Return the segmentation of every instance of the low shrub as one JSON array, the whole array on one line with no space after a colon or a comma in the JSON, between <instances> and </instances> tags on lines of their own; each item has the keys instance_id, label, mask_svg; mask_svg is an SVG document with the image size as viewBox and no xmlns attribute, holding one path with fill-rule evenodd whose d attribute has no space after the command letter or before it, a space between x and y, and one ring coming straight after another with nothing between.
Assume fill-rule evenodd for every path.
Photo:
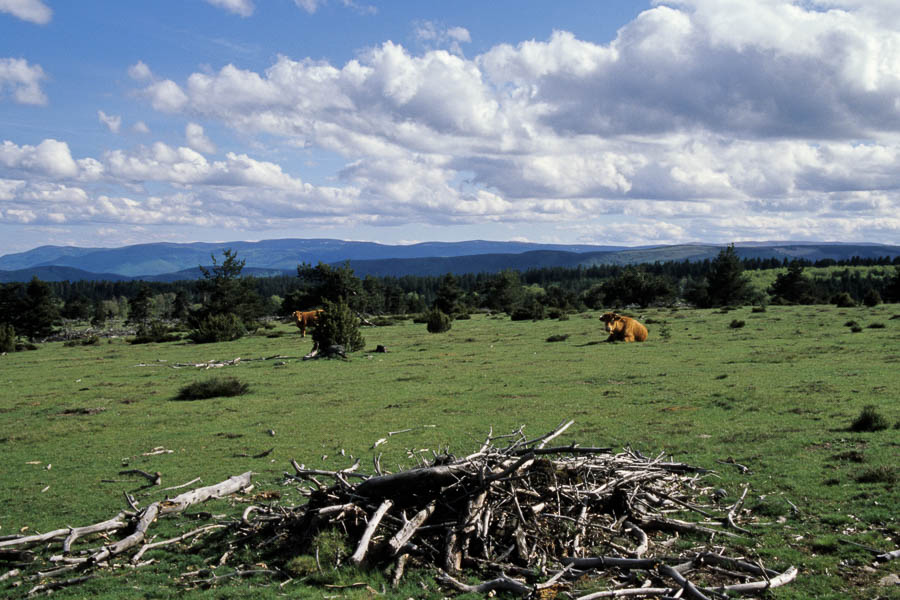
<instances>
[{"instance_id":1,"label":"low shrub","mask_svg":"<svg viewBox=\"0 0 900 600\"><path fill-rule=\"evenodd\" d=\"M14 352L16 349L16 336L14 327L10 324L5 324L0 324L0 352Z\"/></svg>"},{"instance_id":2,"label":"low shrub","mask_svg":"<svg viewBox=\"0 0 900 600\"><path fill-rule=\"evenodd\" d=\"M557 334L559 335L554 335L550 336L545 340L548 342L560 342L564 341L569 338L569 334Z\"/></svg>"},{"instance_id":3,"label":"low shrub","mask_svg":"<svg viewBox=\"0 0 900 600\"><path fill-rule=\"evenodd\" d=\"M312 337L318 348L324 350L336 345L342 346L345 352L354 352L365 348L366 342L360 331L360 319L341 297L337 302L323 301L324 310L317 319L312 331Z\"/></svg>"},{"instance_id":4,"label":"low shrub","mask_svg":"<svg viewBox=\"0 0 900 600\"><path fill-rule=\"evenodd\" d=\"M878 291L872 288L869 288L864 295L862 300L864 305L871 308L876 306L882 303L882 299Z\"/></svg>"},{"instance_id":5,"label":"low shrub","mask_svg":"<svg viewBox=\"0 0 900 600\"><path fill-rule=\"evenodd\" d=\"M874 405L866 405L861 412L854 420L850 426L850 430L856 432L872 432L887 429L889 426L888 420L880 413L879 413Z\"/></svg>"},{"instance_id":6,"label":"low shrub","mask_svg":"<svg viewBox=\"0 0 900 600\"><path fill-rule=\"evenodd\" d=\"M859 483L884 483L892 485L898 480L897 469L893 467L885 465L879 466L864 470L855 476L855 481Z\"/></svg>"},{"instance_id":7,"label":"low shrub","mask_svg":"<svg viewBox=\"0 0 900 600\"><path fill-rule=\"evenodd\" d=\"M831 298L831 303L835 304L838 307L844 308L855 307L857 303L847 292L842 292L837 294Z\"/></svg>"},{"instance_id":8,"label":"low shrub","mask_svg":"<svg viewBox=\"0 0 900 600\"><path fill-rule=\"evenodd\" d=\"M746 325L745 321L736 319L731 321L729 325L730 328L735 329L742 328Z\"/></svg>"},{"instance_id":9,"label":"low shrub","mask_svg":"<svg viewBox=\"0 0 900 600\"><path fill-rule=\"evenodd\" d=\"M860 325L855 321L853 320L848 320L850 321L845 322L844 326L848 327L852 327Z\"/></svg>"},{"instance_id":10,"label":"low shrub","mask_svg":"<svg viewBox=\"0 0 900 600\"><path fill-rule=\"evenodd\" d=\"M863 330L863 328L862 327L858 325L855 325L851 327L851 332L856 333L862 332Z\"/></svg>"},{"instance_id":11,"label":"low shrub","mask_svg":"<svg viewBox=\"0 0 900 600\"><path fill-rule=\"evenodd\" d=\"M426 316L426 321L427 331L430 333L443 333L449 331L452 326L452 322L449 316L444 313L438 308L433 308Z\"/></svg>"},{"instance_id":12,"label":"low shrub","mask_svg":"<svg viewBox=\"0 0 900 600\"><path fill-rule=\"evenodd\" d=\"M869 325L868 324L868 328L873 329L883 329L886 327L885 324L876 322Z\"/></svg>"},{"instance_id":13,"label":"low shrub","mask_svg":"<svg viewBox=\"0 0 900 600\"><path fill-rule=\"evenodd\" d=\"M526 302L514 309L510 315L511 320L515 321L530 320L541 320L545 318L545 306L536 300L526 301Z\"/></svg>"},{"instance_id":14,"label":"low shrub","mask_svg":"<svg viewBox=\"0 0 900 600\"><path fill-rule=\"evenodd\" d=\"M191 331L188 336L194 343L209 343L231 341L241 338L246 334L246 330L240 318L236 315L232 313L218 315L209 315L200 322L197 328Z\"/></svg>"},{"instance_id":15,"label":"low shrub","mask_svg":"<svg viewBox=\"0 0 900 600\"><path fill-rule=\"evenodd\" d=\"M100 343L100 339L97 335L93 335L82 338L71 340L64 342L64 347L86 346L93 345L97 345Z\"/></svg>"},{"instance_id":16,"label":"low shrub","mask_svg":"<svg viewBox=\"0 0 900 600\"><path fill-rule=\"evenodd\" d=\"M751 310L752 313L764 313L768 310L767 309L765 305L761 305L757 306L753 306Z\"/></svg>"},{"instance_id":17,"label":"low shrub","mask_svg":"<svg viewBox=\"0 0 900 600\"><path fill-rule=\"evenodd\" d=\"M130 344L158 343L176 341L181 340L180 336L174 334L168 326L160 321L154 321L149 323L143 323L137 328L136 337L129 340Z\"/></svg>"},{"instance_id":18,"label":"low shrub","mask_svg":"<svg viewBox=\"0 0 900 600\"><path fill-rule=\"evenodd\" d=\"M233 377L221 377L217 376L210 379L195 382L182 387L176 397L179 400L199 400L220 397L230 397L242 395L249 391L249 385Z\"/></svg>"},{"instance_id":19,"label":"low shrub","mask_svg":"<svg viewBox=\"0 0 900 600\"><path fill-rule=\"evenodd\" d=\"M455 315L454 319L457 320L469 320L471 319L471 315L469 313L465 312Z\"/></svg>"}]
</instances>

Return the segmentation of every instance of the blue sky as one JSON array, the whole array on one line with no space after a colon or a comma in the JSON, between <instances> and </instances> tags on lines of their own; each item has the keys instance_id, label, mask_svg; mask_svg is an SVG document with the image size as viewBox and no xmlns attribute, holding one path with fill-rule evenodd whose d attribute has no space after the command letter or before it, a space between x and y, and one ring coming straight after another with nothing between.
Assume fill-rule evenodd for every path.
<instances>
[{"instance_id":1,"label":"blue sky","mask_svg":"<svg viewBox=\"0 0 900 600\"><path fill-rule=\"evenodd\" d=\"M56 2L52 0L0 0L0 255L48 244L109 247L136 243L253 240L286 237L328 237L396 243L480 239L629 245L758 240L804 240L900 243L900 21L894 0L622 0L544 1L185 0Z\"/></svg>"}]
</instances>

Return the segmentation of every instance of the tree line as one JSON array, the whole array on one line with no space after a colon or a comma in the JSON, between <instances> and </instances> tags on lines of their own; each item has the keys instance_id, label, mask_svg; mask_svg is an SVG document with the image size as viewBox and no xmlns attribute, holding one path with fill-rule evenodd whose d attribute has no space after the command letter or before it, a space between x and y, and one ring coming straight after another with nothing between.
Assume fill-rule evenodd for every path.
<instances>
[{"instance_id":1,"label":"tree line","mask_svg":"<svg viewBox=\"0 0 900 600\"><path fill-rule=\"evenodd\" d=\"M701 261L671 261L637 265L597 265L572 268L559 267L474 274L448 274L441 276L357 277L349 265L299 264L296 275L259 278L242 276L243 263L232 250L224 251L221 262L213 255L211 268L201 267L201 279L169 283L137 281L118 282L96 281L11 283L0 286L0 327L13 329L17 335L33 340L47 337L62 320L89 321L98 328L110 319L123 320L146 328L155 321L176 321L188 325L199 342L205 329L228 329L232 338L253 327L265 316L287 316L292 312L340 302L359 315L420 314L435 308L448 316L459 316L478 309L508 313L513 319L537 319L577 310L659 305L681 302L700 307L777 303L818 304L900 302L900 259L881 258L819 261L739 258L731 245L714 258ZM751 286L747 271L786 268L769 288L762 290ZM803 272L807 267L848 267L852 266L883 266L882 276L837 268L830 270L828 276L811 278Z\"/></svg>"}]
</instances>

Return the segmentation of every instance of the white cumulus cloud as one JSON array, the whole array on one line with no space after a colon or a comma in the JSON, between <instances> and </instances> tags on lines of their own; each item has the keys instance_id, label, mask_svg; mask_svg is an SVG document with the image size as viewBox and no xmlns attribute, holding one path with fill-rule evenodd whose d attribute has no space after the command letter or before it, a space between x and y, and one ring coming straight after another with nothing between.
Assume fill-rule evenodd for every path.
<instances>
[{"instance_id":1,"label":"white cumulus cloud","mask_svg":"<svg viewBox=\"0 0 900 600\"><path fill-rule=\"evenodd\" d=\"M0 99L6 89L11 90L13 99L18 103L36 105L46 105L48 100L41 88L39 83L47 77L40 65L31 65L25 59L5 58L0 58Z\"/></svg>"},{"instance_id":2,"label":"white cumulus cloud","mask_svg":"<svg viewBox=\"0 0 900 600\"><path fill-rule=\"evenodd\" d=\"M243 17L248 17L252 15L255 9L254 4L252 0L205 0L210 4L226 10L227 11Z\"/></svg>"},{"instance_id":3,"label":"white cumulus cloud","mask_svg":"<svg viewBox=\"0 0 900 600\"><path fill-rule=\"evenodd\" d=\"M20 19L42 25L49 23L52 18L52 10L41 0L0 0L0 12L8 13Z\"/></svg>"},{"instance_id":4,"label":"white cumulus cloud","mask_svg":"<svg viewBox=\"0 0 900 600\"><path fill-rule=\"evenodd\" d=\"M107 115L103 110L98 110L98 120L102 123L113 133L119 133L122 122L121 116L115 115Z\"/></svg>"},{"instance_id":5,"label":"white cumulus cloud","mask_svg":"<svg viewBox=\"0 0 900 600\"><path fill-rule=\"evenodd\" d=\"M186 139L189 147L198 152L206 154L214 154L216 151L216 146L205 134L202 126L195 123L189 123L186 127Z\"/></svg>"}]
</instances>

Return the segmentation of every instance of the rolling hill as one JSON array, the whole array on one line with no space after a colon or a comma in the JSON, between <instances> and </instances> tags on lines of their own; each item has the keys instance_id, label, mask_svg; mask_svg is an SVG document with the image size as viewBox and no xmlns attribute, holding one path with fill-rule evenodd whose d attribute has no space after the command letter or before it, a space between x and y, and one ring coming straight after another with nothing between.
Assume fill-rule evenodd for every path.
<instances>
[{"instance_id":1,"label":"rolling hill","mask_svg":"<svg viewBox=\"0 0 900 600\"><path fill-rule=\"evenodd\" d=\"M589 266L603 264L623 265L685 260L698 261L714 259L723 245L695 244L636 247L536 244L516 242L475 241L450 243L432 242L409 245L392 245L324 239L282 239L251 242L173 244L169 243L144 244L117 248L82 248L45 246L25 252L0 257L0 282L27 281L34 276L47 281L106 280L111 281L137 279L152 281L171 281L200 278L199 265L210 265L212 256L219 258L224 249L231 248L245 264L244 274L261 277L295 273L298 263L338 264L348 261L358 276L442 275L446 273L496 272L507 269L524 270L533 268ZM738 255L744 258L806 259L812 261L834 259L900 257L900 245L797 242L749 242L735 244Z\"/></svg>"}]
</instances>

